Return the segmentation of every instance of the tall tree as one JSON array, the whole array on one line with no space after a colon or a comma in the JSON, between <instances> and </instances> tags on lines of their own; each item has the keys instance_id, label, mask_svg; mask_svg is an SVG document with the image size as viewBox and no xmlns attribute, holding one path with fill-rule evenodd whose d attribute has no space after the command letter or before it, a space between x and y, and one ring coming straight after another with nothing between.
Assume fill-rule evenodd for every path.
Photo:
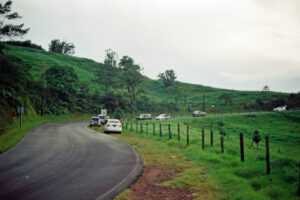
<instances>
[{"instance_id":1,"label":"tall tree","mask_svg":"<svg viewBox=\"0 0 300 200\"><path fill-rule=\"evenodd\" d=\"M16 12L11 13L11 12L12 1L10 0L7 1L3 3L0 2L0 39L14 37L20 37L26 34L29 30L29 28L23 28L24 26L24 24L15 25L7 21L14 20L21 18L21 16Z\"/></svg>"},{"instance_id":2,"label":"tall tree","mask_svg":"<svg viewBox=\"0 0 300 200\"><path fill-rule=\"evenodd\" d=\"M73 55L75 52L75 45L72 43L71 43L64 41L60 41L59 39L55 39L51 41L49 45L49 51L61 54Z\"/></svg>"},{"instance_id":3,"label":"tall tree","mask_svg":"<svg viewBox=\"0 0 300 200\"><path fill-rule=\"evenodd\" d=\"M270 89L268 85L267 85L263 87L262 92L266 92L270 91Z\"/></svg>"},{"instance_id":4,"label":"tall tree","mask_svg":"<svg viewBox=\"0 0 300 200\"><path fill-rule=\"evenodd\" d=\"M163 81L165 87L169 87L172 86L176 79L177 78L175 73L174 70L170 69L172 70L167 70L163 73L160 73L158 76L159 79Z\"/></svg>"},{"instance_id":5,"label":"tall tree","mask_svg":"<svg viewBox=\"0 0 300 200\"><path fill-rule=\"evenodd\" d=\"M105 92L108 92L109 88L112 87L118 87L120 76L120 69L118 68L117 61L118 56L116 52L112 51L111 49L107 49L106 51L105 49L105 55L104 64L102 64L100 63L95 73L96 78L95 82L96 81L105 87Z\"/></svg>"},{"instance_id":6,"label":"tall tree","mask_svg":"<svg viewBox=\"0 0 300 200\"><path fill-rule=\"evenodd\" d=\"M131 118L133 119L134 118L134 114L136 102L136 97L138 93L138 87L141 85L142 81L141 68L139 65L135 64L133 59L127 56L123 56L119 63L120 68L121 66L122 74L122 80L124 83L128 92L129 98L129 102L131 114Z\"/></svg>"},{"instance_id":7,"label":"tall tree","mask_svg":"<svg viewBox=\"0 0 300 200\"><path fill-rule=\"evenodd\" d=\"M117 67L118 54L110 49L106 49L108 50L105 50L106 56L105 54L104 64L109 66L112 67Z\"/></svg>"}]
</instances>

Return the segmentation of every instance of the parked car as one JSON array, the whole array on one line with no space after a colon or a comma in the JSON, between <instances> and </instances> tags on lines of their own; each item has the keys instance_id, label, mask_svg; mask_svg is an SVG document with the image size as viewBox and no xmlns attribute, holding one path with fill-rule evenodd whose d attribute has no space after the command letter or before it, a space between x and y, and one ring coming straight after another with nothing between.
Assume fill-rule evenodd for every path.
<instances>
[{"instance_id":1,"label":"parked car","mask_svg":"<svg viewBox=\"0 0 300 200\"><path fill-rule=\"evenodd\" d=\"M137 118L136 116L136 120L151 120L152 119L152 115L150 114L140 114Z\"/></svg>"},{"instance_id":2,"label":"parked car","mask_svg":"<svg viewBox=\"0 0 300 200\"><path fill-rule=\"evenodd\" d=\"M206 112L198 111L194 111L192 115L194 117L198 117L205 116L208 114Z\"/></svg>"},{"instance_id":3,"label":"parked car","mask_svg":"<svg viewBox=\"0 0 300 200\"><path fill-rule=\"evenodd\" d=\"M99 117L92 117L90 120L90 126L101 126L101 122Z\"/></svg>"},{"instance_id":4,"label":"parked car","mask_svg":"<svg viewBox=\"0 0 300 200\"><path fill-rule=\"evenodd\" d=\"M159 115L154 119L159 120L165 120L170 119L170 114L161 114Z\"/></svg>"},{"instance_id":5,"label":"parked car","mask_svg":"<svg viewBox=\"0 0 300 200\"><path fill-rule=\"evenodd\" d=\"M109 132L113 132L122 133L122 126L121 122L117 119L107 119L107 123L104 126L104 131L105 133Z\"/></svg>"}]
</instances>

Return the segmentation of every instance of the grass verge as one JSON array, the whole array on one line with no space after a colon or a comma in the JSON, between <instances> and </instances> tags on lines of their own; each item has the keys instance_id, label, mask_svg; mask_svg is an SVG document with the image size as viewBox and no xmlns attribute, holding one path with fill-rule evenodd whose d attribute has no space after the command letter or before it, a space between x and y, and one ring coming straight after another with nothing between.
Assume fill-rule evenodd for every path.
<instances>
[{"instance_id":1,"label":"grass verge","mask_svg":"<svg viewBox=\"0 0 300 200\"><path fill-rule=\"evenodd\" d=\"M50 115L42 117L38 116L31 117L25 116L23 117L23 121L22 128L19 127L19 122L17 118L14 123L8 127L6 132L0 136L0 154L1 154L6 151L13 147L19 142L20 142L25 135L32 129L42 124L50 122L67 121L89 119L89 115L85 114L68 114L64 115L56 116Z\"/></svg>"},{"instance_id":2,"label":"grass verge","mask_svg":"<svg viewBox=\"0 0 300 200\"><path fill-rule=\"evenodd\" d=\"M137 125L133 123L133 129L131 132L131 124L126 128L125 122L123 125L124 134L116 137L126 141L136 147L142 154L145 160L146 166L156 162L171 166L184 167L185 171L169 183L174 187L189 187L198 189L205 188L217 195L212 197L214 199L228 199L245 200L256 199L263 200L278 199L297 200L300 196L296 196L298 185L299 174L300 118L300 112L285 112L281 113L269 113L221 116L200 118L175 119L162 122L162 137L159 136L159 125L157 121L147 121L141 122ZM270 136L271 166L271 174L266 176L264 135ZM223 121L229 137L224 140L225 153L220 153L220 136L217 127L217 121ZM244 133L245 153L245 162L240 162L239 135L240 132ZM254 130L259 130L263 140L259 143L258 148L251 145L252 135ZM210 123L212 123L214 128L214 146L210 147ZM201 149L201 129L203 126L205 130L205 149ZM129 199L133 192L128 190L123 193L117 198L124 199ZM190 144L186 145L186 127L188 123L190 126ZM180 125L180 141L177 141L177 128L178 122ZM169 123L172 136L171 140L169 137L168 129ZM153 122L155 125L155 135L153 135ZM172 160L175 155L176 159ZM183 163L187 163L185 167ZM201 198L200 194L197 198Z\"/></svg>"}]
</instances>

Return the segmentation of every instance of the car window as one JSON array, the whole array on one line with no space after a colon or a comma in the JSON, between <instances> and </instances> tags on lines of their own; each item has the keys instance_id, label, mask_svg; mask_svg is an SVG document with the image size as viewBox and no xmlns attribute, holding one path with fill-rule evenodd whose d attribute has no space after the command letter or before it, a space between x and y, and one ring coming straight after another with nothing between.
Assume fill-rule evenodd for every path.
<instances>
[{"instance_id":1,"label":"car window","mask_svg":"<svg viewBox=\"0 0 300 200\"><path fill-rule=\"evenodd\" d=\"M93 121L99 121L99 118L92 118Z\"/></svg>"},{"instance_id":2,"label":"car window","mask_svg":"<svg viewBox=\"0 0 300 200\"><path fill-rule=\"evenodd\" d=\"M121 123L117 120L110 120L107 122L112 123Z\"/></svg>"}]
</instances>

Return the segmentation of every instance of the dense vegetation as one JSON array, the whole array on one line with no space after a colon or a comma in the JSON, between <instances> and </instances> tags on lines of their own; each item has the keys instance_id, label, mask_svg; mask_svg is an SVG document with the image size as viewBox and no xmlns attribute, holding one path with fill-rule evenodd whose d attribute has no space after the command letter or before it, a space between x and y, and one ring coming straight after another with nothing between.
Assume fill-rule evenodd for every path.
<instances>
[{"instance_id":1,"label":"dense vegetation","mask_svg":"<svg viewBox=\"0 0 300 200\"><path fill-rule=\"evenodd\" d=\"M300 143L300 111L287 111L275 113L259 113L227 115L220 115L198 118L187 118L162 121L162 137L159 136L159 121L139 121L137 127L135 120L131 130L131 122L128 122L128 129L121 138L127 141L135 146L143 152L143 143L153 143L153 140L166 145L162 151L165 152L165 147L176 156L179 154L185 156L184 160L188 160L199 164L192 169L187 168L183 175L178 177L170 183L174 187L196 187L195 189L203 190L203 186L197 188L199 182L205 184L205 179L203 179L203 174L195 174L199 168L205 167L207 171L213 180L213 188L222 195L217 199L298 199L297 193L299 174L300 151L299 147ZM266 175L265 146L265 137L267 134L270 139L270 149L271 171L271 175ZM244 133L245 153L245 161L241 163L240 154L240 146L239 134ZM221 153L220 142L220 124L227 134L224 140L224 153ZM205 128L205 149L201 149L201 129ZM214 133L214 144L211 148L210 141L210 129L212 122ZM188 123L189 125L190 142L187 146L186 133ZM253 142L257 141L257 133L261 140L258 145L253 145ZM172 139L169 138L168 129L169 123L172 135ZM180 141L178 141L178 122L180 125ZM153 122L156 126L155 135L153 135ZM122 125L126 130L126 121ZM143 130L141 131L140 124L143 123ZM148 135L146 123L148 123ZM157 155L145 155L151 157ZM160 151L158 148L158 155Z\"/></svg>"},{"instance_id":2,"label":"dense vegetation","mask_svg":"<svg viewBox=\"0 0 300 200\"><path fill-rule=\"evenodd\" d=\"M270 110L276 106L290 104L294 107L299 107L299 94L290 94L266 91L240 91L220 89L199 85L183 83L175 80L176 76L173 70L160 74L160 80L152 80L142 75L141 67L136 65L131 57L124 56L118 61L118 55L110 49L106 51L103 63L98 63L93 60L64 55L37 49L1 43L0 47L1 73L0 85L1 89L1 121L11 122L11 112L16 110L17 106L33 107L35 112L41 115L48 114L61 114L71 112L99 113L100 108L107 108L110 115L121 118L125 113L146 112L155 114L165 112L181 114L190 113L194 110L204 110L211 113L234 112L239 112L255 110Z\"/></svg>"}]
</instances>

